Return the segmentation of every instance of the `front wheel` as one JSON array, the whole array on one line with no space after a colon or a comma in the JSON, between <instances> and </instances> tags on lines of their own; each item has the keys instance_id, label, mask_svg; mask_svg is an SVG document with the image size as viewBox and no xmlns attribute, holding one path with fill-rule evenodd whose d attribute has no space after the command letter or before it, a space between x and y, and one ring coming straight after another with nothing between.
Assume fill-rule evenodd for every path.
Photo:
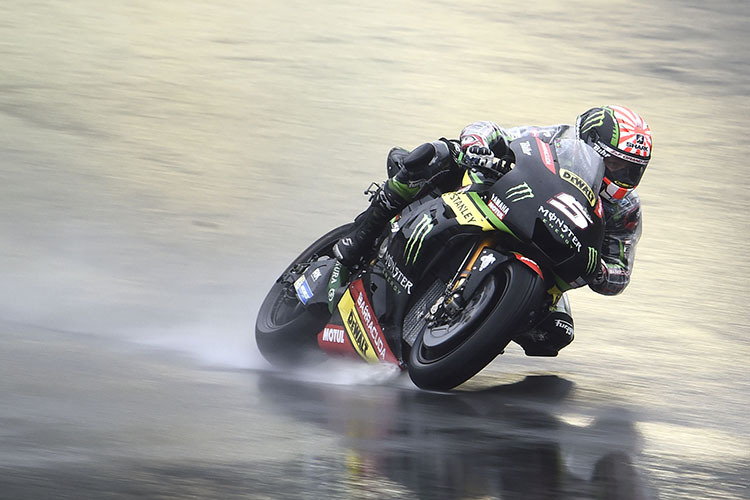
<instances>
[{"instance_id":1,"label":"front wheel","mask_svg":"<svg viewBox=\"0 0 750 500\"><path fill-rule=\"evenodd\" d=\"M272 287L260 308L256 322L255 335L258 348L265 359L273 365L284 367L301 364L308 364L322 361L326 357L317 348L317 334L323 329L329 316L327 307L321 304L306 306L299 301L294 289L294 281L304 272L306 263L321 257L332 257L332 246L352 228L351 223L328 232L313 243L292 262Z\"/></svg>"},{"instance_id":2,"label":"front wheel","mask_svg":"<svg viewBox=\"0 0 750 500\"><path fill-rule=\"evenodd\" d=\"M441 391L447 391L466 381L480 371L501 353L519 329L525 327L528 320L544 299L546 291L542 280L528 266L514 259L493 274L487 277L469 300L457 318L453 318L450 324L427 326L412 345L408 366L408 372L413 382L422 389Z\"/></svg>"}]
</instances>

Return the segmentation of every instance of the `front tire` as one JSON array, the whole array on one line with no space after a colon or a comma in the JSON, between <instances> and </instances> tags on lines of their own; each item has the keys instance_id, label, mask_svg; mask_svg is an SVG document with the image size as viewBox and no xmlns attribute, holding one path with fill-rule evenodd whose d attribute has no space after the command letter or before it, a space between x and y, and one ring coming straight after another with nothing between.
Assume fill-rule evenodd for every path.
<instances>
[{"instance_id":1,"label":"front tire","mask_svg":"<svg viewBox=\"0 0 750 500\"><path fill-rule=\"evenodd\" d=\"M255 336L258 349L266 360L274 366L285 367L302 364L311 364L323 361L326 356L317 348L317 335L324 327L330 315L325 305L318 304L309 306L303 305L296 296L293 285L294 281L304 270L294 269L299 265L322 256L332 256L332 247L341 237L349 232L352 227L351 223L332 230L315 241L292 262L272 287L260 308L256 322Z\"/></svg>"},{"instance_id":2,"label":"front tire","mask_svg":"<svg viewBox=\"0 0 750 500\"><path fill-rule=\"evenodd\" d=\"M543 282L529 267L514 259L491 275L487 277L468 302L461 315L448 327L441 325L425 328L412 345L408 366L409 376L418 387L426 390L447 391L463 383L480 371L502 352L520 328L525 327L531 316L544 299L546 292ZM448 336L451 342L440 343L440 334L436 330L449 328L454 330Z\"/></svg>"}]
</instances>

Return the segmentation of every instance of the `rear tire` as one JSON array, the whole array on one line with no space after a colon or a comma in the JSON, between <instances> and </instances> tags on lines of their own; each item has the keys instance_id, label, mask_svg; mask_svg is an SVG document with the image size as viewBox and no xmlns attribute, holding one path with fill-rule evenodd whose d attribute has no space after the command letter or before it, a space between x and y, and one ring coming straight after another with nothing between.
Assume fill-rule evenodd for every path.
<instances>
[{"instance_id":1,"label":"rear tire","mask_svg":"<svg viewBox=\"0 0 750 500\"><path fill-rule=\"evenodd\" d=\"M317 348L317 335L324 327L330 315L326 306L320 304L305 306L299 301L294 290L293 282L300 274L294 270L295 266L321 256L332 256L332 246L353 227L351 223L332 230L315 241L292 262L272 287L260 308L256 322L255 336L258 349L266 360L273 365L286 368L293 365L318 363L325 359L325 355Z\"/></svg>"},{"instance_id":2,"label":"rear tire","mask_svg":"<svg viewBox=\"0 0 750 500\"><path fill-rule=\"evenodd\" d=\"M459 318L450 326L452 342L443 344L435 341L440 335L434 332L440 327L427 327L417 338L411 348L408 366L408 372L413 382L424 390L447 391L463 383L479 372L500 354L519 330L527 325L528 320L544 299L546 292L543 282L536 273L523 263L513 260L488 277L470 299ZM425 344L425 335L431 336L431 341Z\"/></svg>"}]
</instances>

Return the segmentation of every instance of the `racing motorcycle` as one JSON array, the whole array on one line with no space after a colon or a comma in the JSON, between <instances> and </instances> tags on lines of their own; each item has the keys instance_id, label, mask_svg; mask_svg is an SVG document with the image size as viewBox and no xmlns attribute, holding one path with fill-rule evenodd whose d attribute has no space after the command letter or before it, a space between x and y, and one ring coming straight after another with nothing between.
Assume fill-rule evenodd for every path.
<instances>
[{"instance_id":1,"label":"racing motorcycle","mask_svg":"<svg viewBox=\"0 0 750 500\"><path fill-rule=\"evenodd\" d=\"M402 210L378 238L364 264L348 270L333 255L332 246L353 227L350 223L326 233L306 249L281 273L262 304L256 323L256 342L263 357L275 366L291 366L317 361L331 355L353 356L374 363L392 363L407 371L417 387L445 392L467 381L500 355L513 338L540 323L565 291L583 285L597 272L603 235L602 204L598 195L604 171L602 158L580 140L560 138L548 141L531 134L511 141L512 165L502 176L492 167L478 167L467 171L460 189L423 196Z\"/></svg>"}]
</instances>

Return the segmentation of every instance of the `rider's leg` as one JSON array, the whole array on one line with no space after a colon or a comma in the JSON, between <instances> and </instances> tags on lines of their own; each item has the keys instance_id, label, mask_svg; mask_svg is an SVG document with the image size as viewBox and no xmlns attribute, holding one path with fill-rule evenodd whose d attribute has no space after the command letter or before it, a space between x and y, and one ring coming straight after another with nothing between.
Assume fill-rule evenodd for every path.
<instances>
[{"instance_id":1,"label":"rider's leg","mask_svg":"<svg viewBox=\"0 0 750 500\"><path fill-rule=\"evenodd\" d=\"M378 234L382 231L386 223L408 204L408 200L403 199L392 186L392 180L388 179L383 185L373 196L370 207L357 217L353 229L336 243L333 248L334 254L345 266L350 267L358 262L366 251L371 247Z\"/></svg>"},{"instance_id":2,"label":"rider's leg","mask_svg":"<svg viewBox=\"0 0 750 500\"><path fill-rule=\"evenodd\" d=\"M527 356L557 356L559 350L571 343L574 338L573 325L569 301L565 293L556 305L538 326L517 336L513 340L522 346Z\"/></svg>"},{"instance_id":3,"label":"rider's leg","mask_svg":"<svg viewBox=\"0 0 750 500\"><path fill-rule=\"evenodd\" d=\"M394 148L388 153L387 166L390 177L373 197L369 208L355 219L355 225L351 232L346 235L335 244L333 249L336 256L347 268L357 263L369 249L388 221L401 211L407 204L411 202L423 186L433 170L442 166L450 155L447 145L440 140L433 143L425 143L409 152L401 148Z\"/></svg>"}]
</instances>

